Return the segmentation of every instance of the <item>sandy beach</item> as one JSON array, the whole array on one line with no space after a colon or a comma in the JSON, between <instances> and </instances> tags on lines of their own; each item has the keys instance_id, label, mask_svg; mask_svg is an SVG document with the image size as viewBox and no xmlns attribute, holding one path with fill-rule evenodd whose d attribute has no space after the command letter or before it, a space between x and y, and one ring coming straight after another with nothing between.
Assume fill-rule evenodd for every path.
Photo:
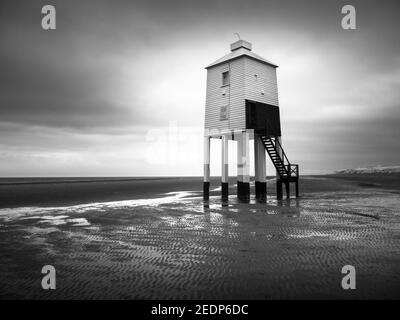
<instances>
[{"instance_id":1,"label":"sandy beach","mask_svg":"<svg viewBox=\"0 0 400 320\"><path fill-rule=\"evenodd\" d=\"M229 206L222 205L219 190L219 181L215 178L211 184L211 197L208 203L201 199L201 178L162 178L144 179L124 178L102 179L0 179L0 299L284 299L400 299L400 174L373 175L335 175L302 177L300 187L301 197L276 201L273 178L268 181L268 202L261 204L252 199L249 205L236 202L234 183L232 179ZM55 266L57 273L57 289L46 291L41 288L41 267L48 264ZM341 286L341 268L345 265L354 265L357 272L357 289L344 291Z\"/></svg>"}]
</instances>

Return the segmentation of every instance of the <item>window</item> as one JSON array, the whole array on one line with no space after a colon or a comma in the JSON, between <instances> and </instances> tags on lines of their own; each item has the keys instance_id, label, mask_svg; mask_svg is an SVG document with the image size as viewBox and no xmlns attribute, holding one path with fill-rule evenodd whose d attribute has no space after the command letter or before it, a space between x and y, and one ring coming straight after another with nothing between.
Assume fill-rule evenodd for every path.
<instances>
[{"instance_id":1,"label":"window","mask_svg":"<svg viewBox=\"0 0 400 320\"><path fill-rule=\"evenodd\" d=\"M226 106L221 106L220 109L220 121L228 120L228 107Z\"/></svg>"},{"instance_id":2,"label":"window","mask_svg":"<svg viewBox=\"0 0 400 320\"><path fill-rule=\"evenodd\" d=\"M226 86L230 84L229 81L230 83L229 78L229 71L226 71L222 73L222 86Z\"/></svg>"}]
</instances>

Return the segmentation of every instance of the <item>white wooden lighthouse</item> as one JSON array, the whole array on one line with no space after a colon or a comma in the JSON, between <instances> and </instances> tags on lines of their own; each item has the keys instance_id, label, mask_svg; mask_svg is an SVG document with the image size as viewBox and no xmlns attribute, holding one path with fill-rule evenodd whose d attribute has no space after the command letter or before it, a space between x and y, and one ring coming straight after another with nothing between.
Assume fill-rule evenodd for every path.
<instances>
[{"instance_id":1,"label":"white wooden lighthouse","mask_svg":"<svg viewBox=\"0 0 400 320\"><path fill-rule=\"evenodd\" d=\"M252 44L246 41L240 40L231 45L231 52L207 66L207 85L205 115L204 153L204 199L209 199L210 159L210 138L222 139L222 200L228 200L228 140L234 140L238 143L237 162L237 193L239 200L247 202L250 197L250 166L249 141L254 138L255 181L256 198L260 201L266 201L266 151L270 157L276 169L277 185L277 199L282 198L282 184L286 185L286 193L289 198L289 182L295 182L296 188L296 197L298 193L298 165L291 164L288 160L281 145L281 131L276 71L277 65L252 52Z\"/></svg>"}]
</instances>

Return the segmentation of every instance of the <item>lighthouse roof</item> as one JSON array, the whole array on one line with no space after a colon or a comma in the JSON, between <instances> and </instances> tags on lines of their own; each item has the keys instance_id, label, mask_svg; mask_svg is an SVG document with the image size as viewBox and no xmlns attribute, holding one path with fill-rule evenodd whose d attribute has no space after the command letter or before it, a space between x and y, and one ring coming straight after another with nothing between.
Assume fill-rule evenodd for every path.
<instances>
[{"instance_id":1,"label":"lighthouse roof","mask_svg":"<svg viewBox=\"0 0 400 320\"><path fill-rule=\"evenodd\" d=\"M239 40L231 45L231 53L228 54L208 65L206 68L207 69L215 66L241 57L244 56L251 58L274 67L278 67L275 63L271 62L256 54L251 51L252 49L251 43L248 42L243 40Z\"/></svg>"}]
</instances>

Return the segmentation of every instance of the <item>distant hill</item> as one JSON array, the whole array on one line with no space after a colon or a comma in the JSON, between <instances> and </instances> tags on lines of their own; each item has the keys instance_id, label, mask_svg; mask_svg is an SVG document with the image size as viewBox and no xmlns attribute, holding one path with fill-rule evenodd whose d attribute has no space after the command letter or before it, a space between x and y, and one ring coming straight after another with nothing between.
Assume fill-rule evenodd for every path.
<instances>
[{"instance_id":1,"label":"distant hill","mask_svg":"<svg viewBox=\"0 0 400 320\"><path fill-rule=\"evenodd\" d=\"M336 174L361 174L382 173L400 173L400 166L376 166L374 167L368 167L362 168L348 169L340 170L333 172Z\"/></svg>"}]
</instances>

